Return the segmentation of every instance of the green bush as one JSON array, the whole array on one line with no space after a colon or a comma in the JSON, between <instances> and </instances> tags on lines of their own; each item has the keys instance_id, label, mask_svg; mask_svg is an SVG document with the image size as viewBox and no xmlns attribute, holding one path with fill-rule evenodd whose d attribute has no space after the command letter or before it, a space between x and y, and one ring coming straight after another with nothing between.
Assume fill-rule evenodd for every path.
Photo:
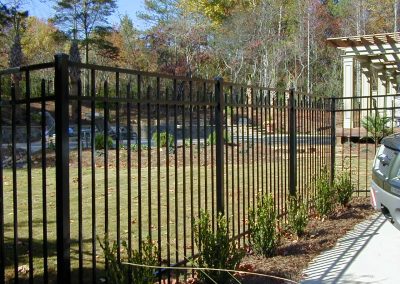
<instances>
[{"instance_id":1,"label":"green bush","mask_svg":"<svg viewBox=\"0 0 400 284\"><path fill-rule=\"evenodd\" d=\"M136 144L131 144L131 151L136 152L139 150L139 144L134 143ZM140 146L141 151L145 151L148 150L148 146L147 145L143 145L142 143L141 148Z\"/></svg>"},{"instance_id":2,"label":"green bush","mask_svg":"<svg viewBox=\"0 0 400 284\"><path fill-rule=\"evenodd\" d=\"M207 141L207 145L216 145L216 131L214 131L208 135ZM232 143L232 138L229 132L225 130L223 132L223 139L224 143Z\"/></svg>"},{"instance_id":3,"label":"green bush","mask_svg":"<svg viewBox=\"0 0 400 284\"><path fill-rule=\"evenodd\" d=\"M316 192L315 208L317 212L321 217L325 217L331 214L335 207L336 201L335 191L334 186L331 185L330 179L330 175L325 166L321 171L320 176L316 178L315 182Z\"/></svg>"},{"instance_id":4,"label":"green bush","mask_svg":"<svg viewBox=\"0 0 400 284\"><path fill-rule=\"evenodd\" d=\"M159 135L160 142L159 143L159 147L164 147L168 146L168 147L172 146L174 142L174 138L172 134L169 133L167 136L167 132L160 132ZM158 146L158 134L156 131L152 136L152 140L154 141L156 146Z\"/></svg>"},{"instance_id":5,"label":"green bush","mask_svg":"<svg viewBox=\"0 0 400 284\"><path fill-rule=\"evenodd\" d=\"M191 146L192 144L192 139L188 139L186 140L185 141L185 147L187 148Z\"/></svg>"},{"instance_id":6,"label":"green bush","mask_svg":"<svg viewBox=\"0 0 400 284\"><path fill-rule=\"evenodd\" d=\"M393 133L393 129L392 129L386 126L391 120L391 118L386 116L381 116L378 111L375 111L375 114L366 116L366 117L361 120L361 125L365 128L368 133L370 138L371 138L376 142L380 142L382 138Z\"/></svg>"},{"instance_id":7,"label":"green bush","mask_svg":"<svg viewBox=\"0 0 400 284\"><path fill-rule=\"evenodd\" d=\"M49 150L55 150L56 148L55 141L55 137L54 135L48 139L48 146L47 146Z\"/></svg>"},{"instance_id":8,"label":"green bush","mask_svg":"<svg viewBox=\"0 0 400 284\"><path fill-rule=\"evenodd\" d=\"M274 255L279 242L279 234L277 230L277 215L275 209L273 197L269 195L259 200L255 212L251 212L250 217L249 223L250 227L250 241L253 248L255 252L263 255L267 257Z\"/></svg>"},{"instance_id":9,"label":"green bush","mask_svg":"<svg viewBox=\"0 0 400 284\"><path fill-rule=\"evenodd\" d=\"M289 229L292 233L297 235L299 237L303 235L305 231L305 229L308 223L308 207L306 203L300 201L300 198L292 197L288 199L288 225Z\"/></svg>"},{"instance_id":10,"label":"green bush","mask_svg":"<svg viewBox=\"0 0 400 284\"><path fill-rule=\"evenodd\" d=\"M136 250L132 250L130 257L128 254L128 248L126 242L122 242L123 252L125 253L121 253L121 262L118 262L117 255L118 247L116 241L111 245L106 235L103 243L99 240L100 245L103 250L104 256L108 266L106 272L107 283L139 283L137 284L151 283L156 280L154 275L155 270L151 268L138 267L120 264L124 262L135 264L141 264L155 266L158 264L158 252L157 247L153 244L149 238L145 241L142 242L142 252L140 253ZM130 278L131 282L128 282Z\"/></svg>"},{"instance_id":11,"label":"green bush","mask_svg":"<svg viewBox=\"0 0 400 284\"><path fill-rule=\"evenodd\" d=\"M95 148L96 150L100 150L105 149L105 135L103 134L96 134L95 139ZM108 148L111 148L113 146L113 142L112 138L108 136L107 139L107 144Z\"/></svg>"},{"instance_id":12,"label":"green bush","mask_svg":"<svg viewBox=\"0 0 400 284\"><path fill-rule=\"evenodd\" d=\"M234 243L230 241L229 232L227 226L227 219L221 214L219 214L217 220L217 228L215 232L213 232L213 227L209 213L201 212L199 217L194 226L194 236L196 245L200 254L198 261L198 265L201 267L228 269L234 269L244 256L244 252L236 247ZM230 276L226 272L214 271L207 271L199 273L199 278L203 280L207 283L226 283Z\"/></svg>"},{"instance_id":13,"label":"green bush","mask_svg":"<svg viewBox=\"0 0 400 284\"><path fill-rule=\"evenodd\" d=\"M345 172L336 177L335 181L335 185L334 185L337 196L338 201L342 206L346 206L349 202L351 198L355 188L351 181L351 177L349 172Z\"/></svg>"}]
</instances>

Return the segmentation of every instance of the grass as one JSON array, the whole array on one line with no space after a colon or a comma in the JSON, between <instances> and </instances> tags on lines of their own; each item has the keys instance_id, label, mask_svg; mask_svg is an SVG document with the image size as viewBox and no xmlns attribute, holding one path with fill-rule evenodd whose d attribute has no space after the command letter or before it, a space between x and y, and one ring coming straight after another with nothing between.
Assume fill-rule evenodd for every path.
<instances>
[{"instance_id":1,"label":"grass","mask_svg":"<svg viewBox=\"0 0 400 284\"><path fill-rule=\"evenodd\" d=\"M186 180L186 197L182 196L184 183L182 178L183 172L181 167L179 174L178 189L175 193L174 173L170 174L170 187L166 189L166 168L160 168L160 182L161 226L158 227L157 178L148 179L147 168L142 169L142 192L141 196L142 220L142 240L151 232L153 240L157 240L159 229L161 233L163 260L167 257L167 227L169 223L169 238L171 262L174 262L176 242L178 239L179 260L194 253L191 231L192 219L197 217L199 207L211 209L211 179L207 180L207 189L208 201L204 198L206 191L203 183L200 200L197 191L197 179L193 177L193 194L188 177ZM139 240L139 218L138 214L139 200L137 185L138 181L137 173L132 173L132 194L130 202L132 218L128 221L128 209L127 170L120 170L120 212L119 216L121 239L128 240L128 222L132 227L132 243L135 248ZM42 274L43 265L41 241L43 237L43 207L41 170L33 169L32 174L33 178L32 183L33 220L34 260L35 274ZM17 170L17 217L19 241L18 249L19 259L19 265L28 265L27 253L28 237L28 227L27 174L26 170ZM84 248L84 265L91 267L92 235L92 209L93 211L91 183L92 175L92 170L85 168L82 175L82 217ZM49 267L55 269L56 265L55 258L56 225L55 206L55 169L50 167L47 171L47 234L49 245ZM5 234L7 261L8 265L12 265L12 243L14 231L13 226L13 205L12 174L11 170L4 170L4 199L10 201L5 203ZM71 233L72 267L77 267L78 233L79 215L77 177L75 171L71 170L70 206L71 210L70 219ZM95 176L95 231L95 235L103 238L105 230L105 209L104 176L103 170L97 168ZM111 240L116 240L117 220L117 202L116 173L115 169L109 169L108 191L107 189L109 234ZM96 255L101 263L102 253L97 245ZM167 216L167 197L169 193L169 200L170 212ZM149 208L149 195L148 188L150 182L151 188L151 196ZM6 273L12 278L13 273L11 267ZM197 169L193 169L193 176L198 177ZM178 224L178 236L174 233ZM186 171L189 177L190 170L187 166ZM200 177L204 181L204 171ZM177 210L175 210L175 199L177 203ZM189 209L193 203L193 212ZM179 219L174 219L177 213ZM151 207L150 218L148 211ZM185 213L187 218L182 218Z\"/></svg>"},{"instance_id":2,"label":"grass","mask_svg":"<svg viewBox=\"0 0 400 284\"><path fill-rule=\"evenodd\" d=\"M150 232L153 240L161 243L161 263L175 263L196 253L192 232L192 220L197 217L201 208L211 211L213 207L211 196L216 194L212 190L211 165L202 165L198 167L195 161L191 170L189 166L177 168L178 181L175 185L175 169L172 163L170 168L163 166L159 168L160 184L157 183L157 167L150 168L151 176L147 167L140 168L141 177L139 181L138 167L134 164L131 174L131 199L128 198L128 170L122 166L119 173L119 199L117 187L117 173L114 162L110 161L113 166L108 167L108 185L105 193L105 168L101 165L97 165L94 175L95 185L95 198L93 203L92 192L92 170L88 167L82 167L82 225L83 247L83 265L88 271L85 275L85 280L90 281L92 262L93 219L92 210L95 210L95 236L104 237L106 213L105 202L108 201L108 232L111 241L117 239L117 224L120 220L120 240L128 240L128 227L131 226L132 247L136 248L139 241L139 225L143 241ZM228 167L225 175L226 189L225 193L228 215L231 219L229 225L231 232L236 235L248 229L249 208L253 208L258 194L271 193L276 196L275 204L281 214L285 209L288 192L287 172L288 170L287 159L276 159L275 163L265 154L262 174L260 165L250 159L250 164L245 163ZM8 278L14 278L13 267L13 230L14 205L17 207L17 224L19 240L18 247L18 265L28 265L28 212L27 169L17 169L17 203L14 204L12 169L4 169L3 176L5 207L4 212L7 265L6 271ZM32 198L34 275L40 283L43 275L43 199L42 170L35 168L32 172ZM49 166L46 170L46 196L48 252L49 271L55 271L56 263L55 168ZM70 166L70 208L71 244L71 264L75 277L78 264L79 209L78 198L78 168ZM319 159L307 154L300 154L298 167L304 175L310 176L318 174ZM298 176L299 190L307 190L313 180ZM96 241L96 262L99 269L103 268L103 256L99 245ZM130 203L132 217L128 220L128 207ZM138 184L143 187L139 197ZM160 213L158 209L158 191L160 200ZM139 208L141 208L141 227L139 220ZM240 240L242 245L246 240L243 236ZM118 199L120 201L119 212L117 205ZM28 277L20 273L19 277Z\"/></svg>"},{"instance_id":3,"label":"grass","mask_svg":"<svg viewBox=\"0 0 400 284\"><path fill-rule=\"evenodd\" d=\"M365 193L368 194L371 181L371 171L376 151L376 146L373 144L350 144L345 146L343 145L337 147L336 160L336 170L340 172L346 171L350 172L351 181L355 186L355 190L358 195L364 195L363 192L367 192Z\"/></svg>"}]
</instances>

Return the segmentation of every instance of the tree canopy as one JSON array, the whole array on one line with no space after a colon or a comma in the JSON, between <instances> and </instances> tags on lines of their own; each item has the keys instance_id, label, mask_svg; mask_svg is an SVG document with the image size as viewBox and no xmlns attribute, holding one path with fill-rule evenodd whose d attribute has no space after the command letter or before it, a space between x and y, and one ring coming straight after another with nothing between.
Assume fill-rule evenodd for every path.
<instances>
[{"instance_id":1,"label":"tree canopy","mask_svg":"<svg viewBox=\"0 0 400 284\"><path fill-rule=\"evenodd\" d=\"M89 62L89 50L90 45L96 45L101 49L112 50L112 44L105 40L106 35L112 31L107 18L114 13L116 6L116 0L56 0L54 8L55 14L52 20L70 39L80 41L85 47L85 63Z\"/></svg>"},{"instance_id":2,"label":"tree canopy","mask_svg":"<svg viewBox=\"0 0 400 284\"><path fill-rule=\"evenodd\" d=\"M262 0L158 0L144 0L144 10L136 16L146 23L146 28L140 30L131 15L123 15L116 26L109 25L109 18L116 10L117 0L53 0L54 10L52 21L48 22L31 17L23 17L25 11L19 7L0 5L0 40L2 44L0 61L4 67L10 48L13 44L16 28L20 34L22 52L27 63L51 59L53 52L60 51L69 52L72 40L75 40L86 62L116 65L145 71L160 72L178 75L212 78L219 74L227 80L242 83L249 83L272 87L287 87L292 85L301 90L321 93L328 95L341 93L341 65L338 51L326 45L326 37L357 35L398 31L398 0Z\"/></svg>"}]
</instances>

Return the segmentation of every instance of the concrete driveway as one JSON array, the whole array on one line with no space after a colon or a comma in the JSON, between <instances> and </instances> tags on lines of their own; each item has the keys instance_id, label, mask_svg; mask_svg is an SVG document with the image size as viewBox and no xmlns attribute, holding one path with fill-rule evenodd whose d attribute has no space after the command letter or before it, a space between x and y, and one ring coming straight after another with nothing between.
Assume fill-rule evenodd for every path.
<instances>
[{"instance_id":1,"label":"concrete driveway","mask_svg":"<svg viewBox=\"0 0 400 284\"><path fill-rule=\"evenodd\" d=\"M400 232L391 225L382 215L377 213L367 220L359 224L351 231L346 235L340 239L334 248L323 253L313 260L309 266L304 272L305 278L301 283L313 284L320 283L347 283L351 284L360 283L400 283Z\"/></svg>"}]
</instances>

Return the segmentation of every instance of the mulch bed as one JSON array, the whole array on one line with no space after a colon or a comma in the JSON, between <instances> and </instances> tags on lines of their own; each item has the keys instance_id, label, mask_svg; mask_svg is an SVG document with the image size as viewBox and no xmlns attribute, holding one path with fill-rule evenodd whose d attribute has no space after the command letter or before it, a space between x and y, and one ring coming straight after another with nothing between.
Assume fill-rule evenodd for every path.
<instances>
[{"instance_id":1,"label":"mulch bed","mask_svg":"<svg viewBox=\"0 0 400 284\"><path fill-rule=\"evenodd\" d=\"M315 215L311 217L304 236L298 239L297 237L287 233L283 235L276 256L269 258L262 257L257 255L247 255L243 260L240 266L249 271L286 278L298 282L303 278L302 272L308 265L310 261L322 252L335 246L337 240L343 236L357 224L368 218L375 212L369 202L369 197L357 197L352 200L350 205L345 208L338 208L328 219L319 219ZM256 276L258 277L243 277L243 283L284 283L287 281L276 280Z\"/></svg>"}]
</instances>

